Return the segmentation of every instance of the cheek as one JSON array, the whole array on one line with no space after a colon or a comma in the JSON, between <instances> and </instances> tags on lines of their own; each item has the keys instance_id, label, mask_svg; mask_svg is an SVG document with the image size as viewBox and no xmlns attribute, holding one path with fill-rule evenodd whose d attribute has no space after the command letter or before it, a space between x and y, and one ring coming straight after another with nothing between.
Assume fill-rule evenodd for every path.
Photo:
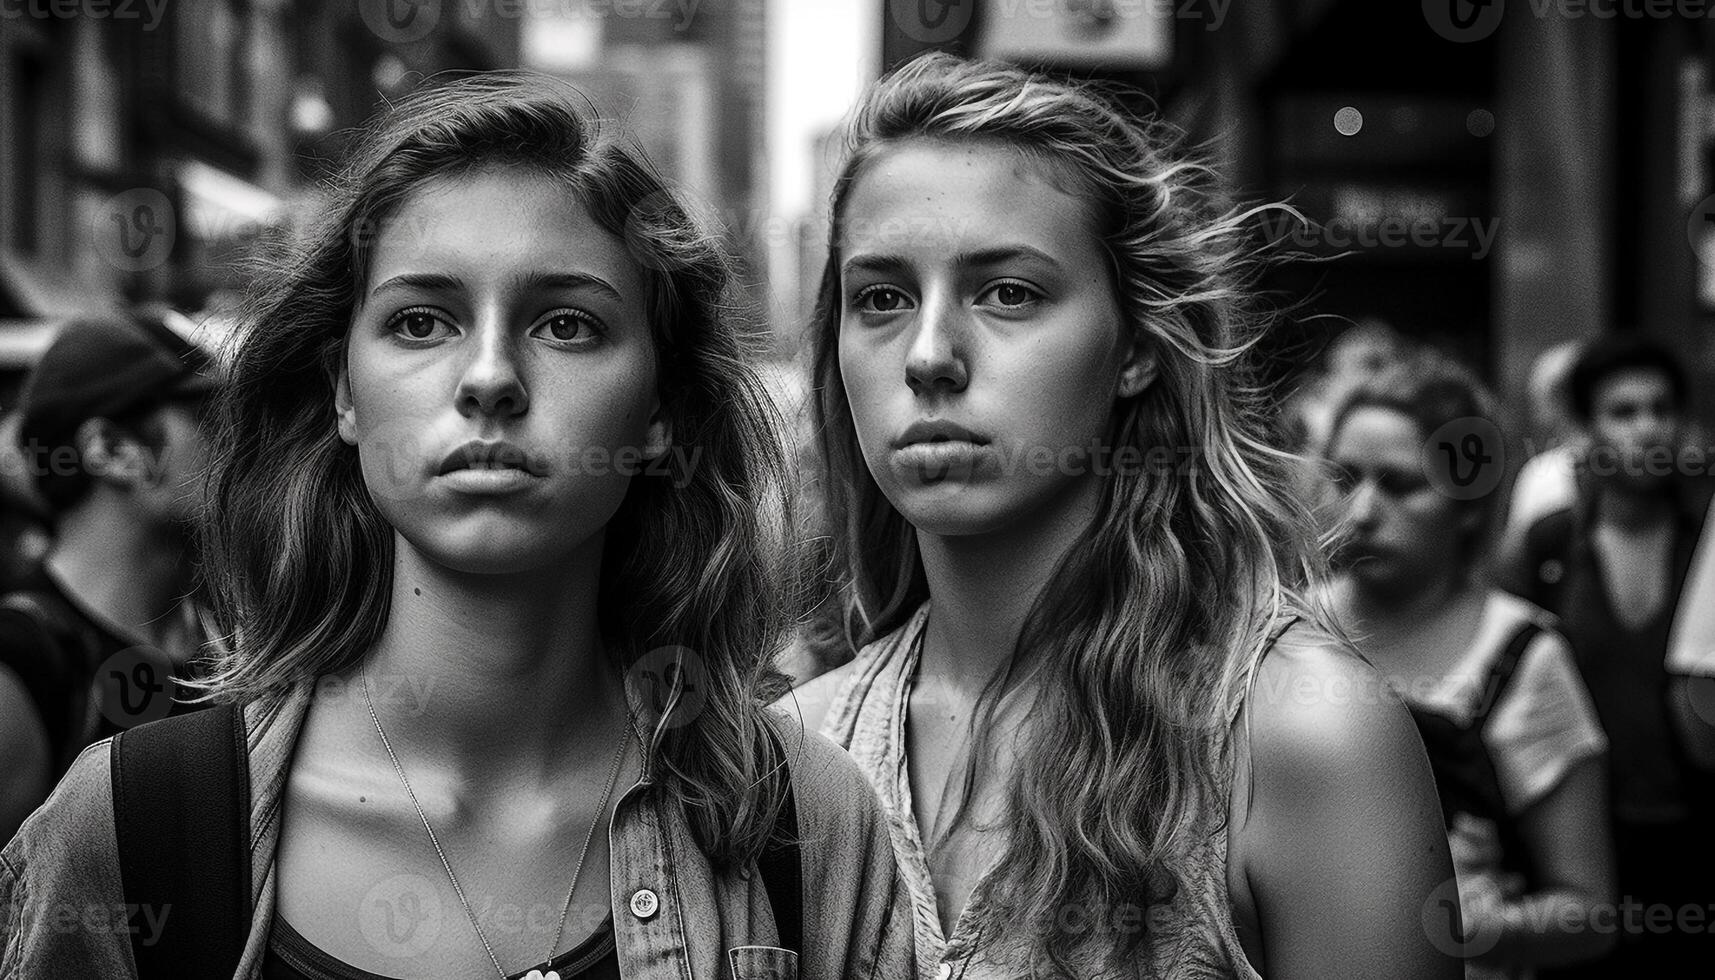
<instances>
[{"instance_id":1,"label":"cheek","mask_svg":"<svg viewBox=\"0 0 1715 980\"><path fill-rule=\"evenodd\" d=\"M433 414L431 402L444 397L440 380L434 373L435 363L427 360L413 369L397 360L390 360L369 349L368 345L353 341L347 360L348 384L360 442L372 433L427 421Z\"/></svg>"},{"instance_id":2,"label":"cheek","mask_svg":"<svg viewBox=\"0 0 1715 980\"><path fill-rule=\"evenodd\" d=\"M1420 540L1433 544L1444 541L1450 544L1456 539L1460 525L1460 513L1447 499L1431 489L1406 500L1396 509L1412 536Z\"/></svg>"},{"instance_id":3,"label":"cheek","mask_svg":"<svg viewBox=\"0 0 1715 980\"><path fill-rule=\"evenodd\" d=\"M1111 352L1095 345L1059 345L1044 343L1019 346L1004 362L993 363L993 390L1003 395L1000 402L1024 430L1035 432L1047 444L1084 445L1105 435L1112 412L1113 386L1117 365Z\"/></svg>"},{"instance_id":4,"label":"cheek","mask_svg":"<svg viewBox=\"0 0 1715 980\"><path fill-rule=\"evenodd\" d=\"M884 379L888 372L880 350L863 345L842 331L838 349L840 376L860 443L867 447L878 437L877 430L884 422L880 415ZM897 383L904 388L902 366L897 373L901 379Z\"/></svg>"}]
</instances>

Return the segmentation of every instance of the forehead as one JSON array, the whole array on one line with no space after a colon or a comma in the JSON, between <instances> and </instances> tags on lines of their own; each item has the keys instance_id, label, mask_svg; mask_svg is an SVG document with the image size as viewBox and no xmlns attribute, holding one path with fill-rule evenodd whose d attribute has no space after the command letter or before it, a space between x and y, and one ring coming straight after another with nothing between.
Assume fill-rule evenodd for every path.
<instances>
[{"instance_id":1,"label":"forehead","mask_svg":"<svg viewBox=\"0 0 1715 980\"><path fill-rule=\"evenodd\" d=\"M989 140L916 140L886 147L864 165L848 194L841 217L841 246L849 252L872 251L898 255L952 255L1006 243L1029 244L1053 256L1099 251L1092 203L1070 190L1074 183L1053 165L1033 158L1013 145Z\"/></svg>"},{"instance_id":2,"label":"forehead","mask_svg":"<svg viewBox=\"0 0 1715 980\"><path fill-rule=\"evenodd\" d=\"M431 178L412 190L393 211L369 230L373 243L368 279L373 283L403 271L449 271L474 280L531 271L576 271L596 275L614 285L626 297L640 296L641 271L620 239L597 224L574 191L552 177L517 169L492 168L463 175Z\"/></svg>"},{"instance_id":3,"label":"forehead","mask_svg":"<svg viewBox=\"0 0 1715 980\"><path fill-rule=\"evenodd\" d=\"M1598 405L1619 402L1657 401L1671 398L1673 394L1673 385L1667 374L1658 368L1641 366L1624 368L1614 371L1596 384L1591 400Z\"/></svg>"},{"instance_id":4,"label":"forehead","mask_svg":"<svg viewBox=\"0 0 1715 980\"><path fill-rule=\"evenodd\" d=\"M1398 409L1382 405L1364 404L1348 411L1333 434L1329 455L1346 464L1396 464L1402 461L1416 461L1422 437L1416 422Z\"/></svg>"}]
</instances>

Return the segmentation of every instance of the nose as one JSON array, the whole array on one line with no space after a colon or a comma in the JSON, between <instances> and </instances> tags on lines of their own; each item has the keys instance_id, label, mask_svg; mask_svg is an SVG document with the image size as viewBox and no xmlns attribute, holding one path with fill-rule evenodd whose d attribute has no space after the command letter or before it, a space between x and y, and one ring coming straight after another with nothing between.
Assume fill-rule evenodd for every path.
<instances>
[{"instance_id":1,"label":"nose","mask_svg":"<svg viewBox=\"0 0 1715 980\"><path fill-rule=\"evenodd\" d=\"M1635 431L1640 441L1648 445L1658 444L1668 441L1673 429L1675 419L1666 409L1650 408L1639 412L1636 422Z\"/></svg>"},{"instance_id":2,"label":"nose","mask_svg":"<svg viewBox=\"0 0 1715 980\"><path fill-rule=\"evenodd\" d=\"M523 414L528 409L529 401L527 390L519 370L512 337L498 316L485 316L476 329L471 348L472 353L459 382L456 399L459 412L468 417L483 415L498 417L509 417Z\"/></svg>"},{"instance_id":3,"label":"nose","mask_svg":"<svg viewBox=\"0 0 1715 980\"><path fill-rule=\"evenodd\" d=\"M906 380L913 393L919 396L938 393L956 393L965 390L969 380L965 331L960 309L943 290L941 295L926 295L918 315L906 360Z\"/></svg>"},{"instance_id":4,"label":"nose","mask_svg":"<svg viewBox=\"0 0 1715 980\"><path fill-rule=\"evenodd\" d=\"M1374 479L1366 478L1352 491L1347 501L1347 512L1350 525L1357 530L1371 531L1378 523L1380 514L1378 503L1379 490Z\"/></svg>"}]
</instances>

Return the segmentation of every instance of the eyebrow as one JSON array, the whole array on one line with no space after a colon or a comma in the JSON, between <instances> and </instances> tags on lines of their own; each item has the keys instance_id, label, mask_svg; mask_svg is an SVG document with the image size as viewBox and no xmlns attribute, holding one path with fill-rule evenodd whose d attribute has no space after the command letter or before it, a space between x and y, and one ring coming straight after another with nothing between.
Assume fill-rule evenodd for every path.
<instances>
[{"instance_id":1,"label":"eyebrow","mask_svg":"<svg viewBox=\"0 0 1715 980\"><path fill-rule=\"evenodd\" d=\"M413 288L440 292L452 291L462 288L464 282L456 276L434 273L405 273L390 278L375 285L370 291L371 296L389 289L402 288Z\"/></svg>"},{"instance_id":2,"label":"eyebrow","mask_svg":"<svg viewBox=\"0 0 1715 980\"><path fill-rule=\"evenodd\" d=\"M514 283L518 288L539 290L588 288L604 294L615 302L624 303L624 297L615 287L600 277L591 274L574 272L548 272L536 271L515 277ZM404 273L385 280L370 290L371 296L391 288L411 288L441 292L457 291L465 287L464 281L458 276L440 273Z\"/></svg>"},{"instance_id":3,"label":"eyebrow","mask_svg":"<svg viewBox=\"0 0 1715 980\"><path fill-rule=\"evenodd\" d=\"M963 266L991 266L1021 259L1039 261L1058 269L1061 264L1047 253L1030 245L1016 244L960 253L953 256L953 264ZM907 269L911 263L899 255L859 253L847 259L842 265L843 270L865 270L892 273Z\"/></svg>"},{"instance_id":4,"label":"eyebrow","mask_svg":"<svg viewBox=\"0 0 1715 980\"><path fill-rule=\"evenodd\" d=\"M592 274L577 272L539 272L526 273L515 281L521 288L546 290L557 289L568 290L582 288L592 289L605 295L616 303L625 303L625 298L618 289L601 277Z\"/></svg>"}]
</instances>

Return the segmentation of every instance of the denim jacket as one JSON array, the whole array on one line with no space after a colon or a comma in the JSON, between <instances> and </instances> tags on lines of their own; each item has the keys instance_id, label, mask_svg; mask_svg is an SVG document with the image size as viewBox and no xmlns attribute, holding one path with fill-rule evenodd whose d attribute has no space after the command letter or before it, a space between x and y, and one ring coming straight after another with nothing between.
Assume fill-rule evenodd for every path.
<instances>
[{"instance_id":1,"label":"denim jacket","mask_svg":"<svg viewBox=\"0 0 1715 980\"><path fill-rule=\"evenodd\" d=\"M762 876L715 872L704 858L681 811L646 791L653 774L647 758L641 778L616 804L611 826L611 902L621 975L630 980L752 980L793 977L790 953L769 948L779 941ZM121 888L113 815L108 740L86 748L47 801L34 813L0 854L0 980L56 980L69 977L130 978L136 977ZM899 875L874 792L850 758L826 739L784 723L792 749L791 770L802 845L804 944L796 975L804 980L911 977L914 973L910 898ZM286 697L247 704L253 901L249 935L235 980L258 980L266 953L276 897L275 854L280 837L282 796L294 749L311 700L309 684Z\"/></svg>"}]
</instances>

